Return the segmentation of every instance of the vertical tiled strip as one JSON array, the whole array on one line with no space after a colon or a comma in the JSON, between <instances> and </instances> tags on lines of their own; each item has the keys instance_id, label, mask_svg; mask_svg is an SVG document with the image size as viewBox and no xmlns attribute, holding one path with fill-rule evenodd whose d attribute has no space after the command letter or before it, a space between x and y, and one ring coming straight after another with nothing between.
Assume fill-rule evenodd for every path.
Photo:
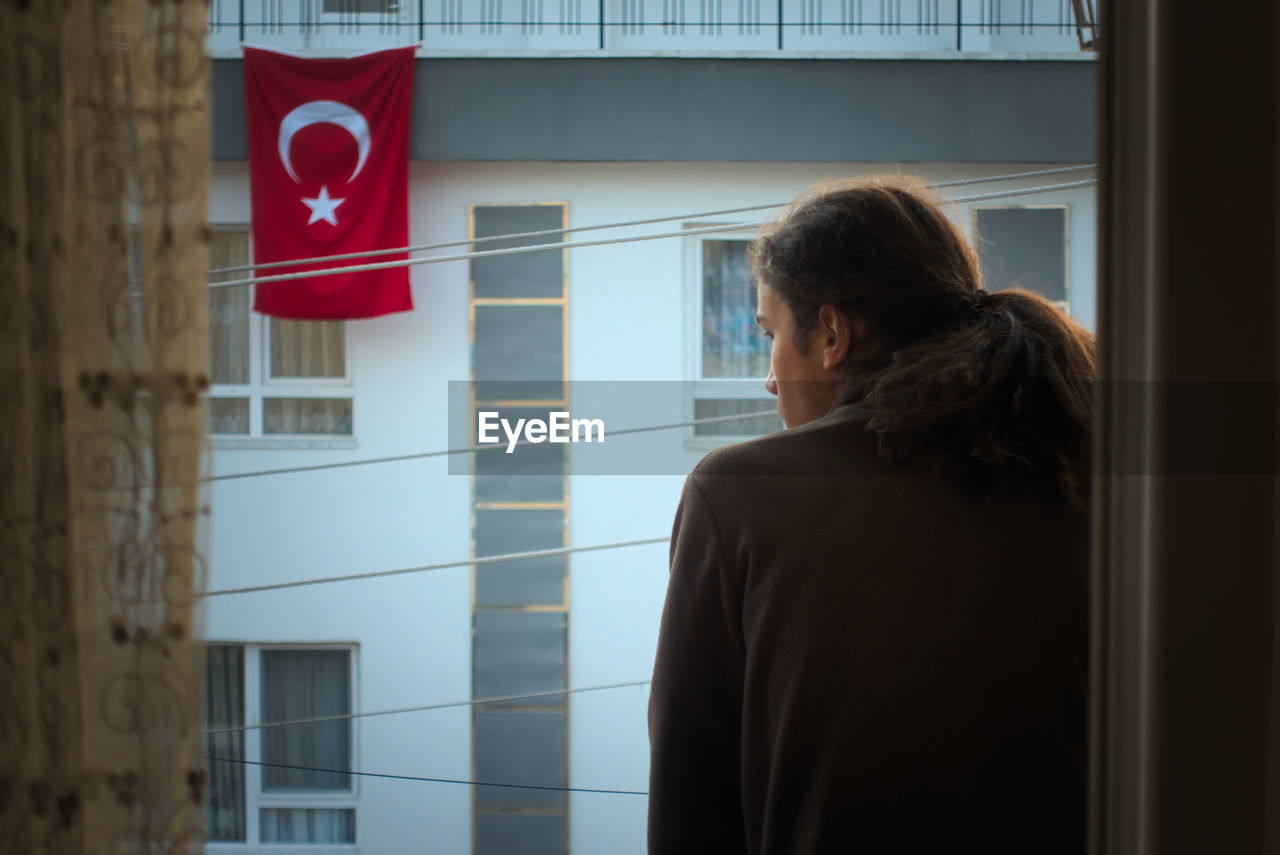
<instances>
[{"instance_id":1,"label":"vertical tiled strip","mask_svg":"<svg viewBox=\"0 0 1280 855\"><path fill-rule=\"evenodd\" d=\"M474 433L478 409L499 410L505 418L546 418L550 410L567 410L567 273L564 249L473 259L470 270L470 316L472 349L471 424ZM566 688L568 669L568 563L564 555L472 567L473 699L553 692ZM472 544L475 557L566 546L568 512L565 445L546 444L522 448L515 456L499 451L472 455ZM473 780L551 788L568 786L568 708L565 694L550 695L473 707ZM561 790L477 786L473 795L473 850L476 855L496 855L514 852L559 855L568 853L568 798ZM515 205L475 205L470 212L471 238L566 228L568 206L559 203ZM477 250L564 242L560 235L482 243Z\"/></svg>"}]
</instances>

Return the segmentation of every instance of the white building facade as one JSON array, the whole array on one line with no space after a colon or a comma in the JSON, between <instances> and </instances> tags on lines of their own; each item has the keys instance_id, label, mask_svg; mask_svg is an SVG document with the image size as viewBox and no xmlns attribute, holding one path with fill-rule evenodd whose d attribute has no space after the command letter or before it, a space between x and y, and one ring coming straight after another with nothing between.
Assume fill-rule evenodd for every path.
<instances>
[{"instance_id":1,"label":"white building facade","mask_svg":"<svg viewBox=\"0 0 1280 855\"><path fill-rule=\"evenodd\" d=\"M725 41L670 42L690 31L662 33L663 8L625 3L556 7L581 22L543 22L517 40L522 12L499 28L482 16L516 14L501 4L444 4L458 43L421 40L409 188L411 244L457 244L414 257L466 252L473 238L669 217L667 222L528 239L524 243L594 241L674 232L677 236L412 266L413 312L325 325L275 322L249 313L247 288L211 290L213 473L206 634L209 641L212 792L210 851L321 853L643 853L647 779L646 685L650 672L668 567L662 541L499 563L469 563L474 557L665 538L684 476L708 449L752 428L741 422L609 436L609 432L773 408L762 382L768 353L749 328L751 286L741 259L754 223L775 212L713 213L785 202L816 182L900 171L936 183L1085 165L1092 161L1092 66L1071 26L1037 54L973 36L933 3L938 25L901 21L917 43L858 42L851 4L802 4L766 10L741 7L761 24L759 45L724 14ZM954 204L951 214L968 233L981 237L994 288L1020 283L1041 289L1088 327L1094 326L1095 194L1088 169L946 187L952 198L1028 191ZM293 5L319 22L347 14L357 30L245 23L244 41L324 54L411 43L438 25L406 4L320 0ZM215 61L215 135L210 216L215 268L248 261L249 184L237 111L238 60ZM540 445L539 474L504 475L498 453L421 456L469 445L477 408L529 416L561 409L607 423L604 447ZM230 10L275 6L213 1L210 49L217 58L235 49ZM239 589L440 564L448 568L258 591ZM259 725L314 717L326 720L283 728Z\"/></svg>"}]
</instances>

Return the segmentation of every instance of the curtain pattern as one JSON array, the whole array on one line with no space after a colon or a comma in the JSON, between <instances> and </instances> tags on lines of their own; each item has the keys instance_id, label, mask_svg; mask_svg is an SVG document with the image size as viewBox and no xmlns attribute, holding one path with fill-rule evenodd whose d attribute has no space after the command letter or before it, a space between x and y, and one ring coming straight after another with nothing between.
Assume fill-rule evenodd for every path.
<instances>
[{"instance_id":1,"label":"curtain pattern","mask_svg":"<svg viewBox=\"0 0 1280 855\"><path fill-rule=\"evenodd\" d=\"M209 325L210 379L212 384L248 385L251 381L250 337L251 333L250 307L251 288L247 287L209 288ZM248 435L251 430L250 397L244 395L235 397L214 397L210 399L210 433L221 435ZM247 231L213 231L209 247L210 269L220 269L247 265L249 261L249 236ZM211 275L210 282L224 281L235 278L243 273Z\"/></svg>"},{"instance_id":2,"label":"curtain pattern","mask_svg":"<svg viewBox=\"0 0 1280 855\"><path fill-rule=\"evenodd\" d=\"M192 852L202 849L205 776L200 725L202 669L194 643L194 597L205 572L195 541L203 514L197 487L203 447L201 391L207 386L205 275L207 269L208 65L203 49L205 5L191 0L0 0L0 438L0 852L18 854ZM140 241L134 264L129 250L131 223Z\"/></svg>"},{"instance_id":3,"label":"curtain pattern","mask_svg":"<svg viewBox=\"0 0 1280 855\"><path fill-rule=\"evenodd\" d=\"M755 322L756 306L756 293L747 255L747 240L704 240L702 244L702 327L702 378L762 378L769 372L769 342L761 335Z\"/></svg>"}]
</instances>

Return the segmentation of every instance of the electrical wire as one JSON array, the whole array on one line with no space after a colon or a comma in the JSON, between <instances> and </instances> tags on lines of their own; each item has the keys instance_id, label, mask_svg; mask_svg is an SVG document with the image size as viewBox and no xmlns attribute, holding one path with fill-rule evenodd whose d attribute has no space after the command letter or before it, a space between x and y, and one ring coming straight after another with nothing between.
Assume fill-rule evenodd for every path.
<instances>
[{"instance_id":1,"label":"electrical wire","mask_svg":"<svg viewBox=\"0 0 1280 855\"><path fill-rule=\"evenodd\" d=\"M831 21L740 22L739 26L756 28L763 33L782 27L832 28L843 27L891 28L905 26L943 32L955 28L984 28L997 35L1005 30L1022 32L1035 29L1057 28L1067 35L1074 35L1076 30L1091 25L1078 23L1021 21L1009 22L978 21L973 22L907 21L889 19L845 22ZM392 30L411 31L420 27L439 27L443 33L450 28L463 26L497 28L493 31L499 33L502 26L527 28L544 27L577 26L589 33L595 28L626 27L673 27L692 28L704 26L698 19L678 20L670 18L654 20L577 22L550 20L533 20L521 18L494 20L432 20L416 19L386 23L374 21L363 24L370 29L386 27ZM259 26L265 30L277 28L317 29L326 28L359 28L359 24L353 24L343 21L273 21L267 22L250 22L248 26ZM230 29L238 27L242 21L212 22L209 27ZM237 45L252 47L253 43L240 40ZM1070 53L1088 53L1076 49ZM426 47L423 43L417 42L418 47ZM771 49L763 53L778 53Z\"/></svg>"},{"instance_id":2,"label":"electrical wire","mask_svg":"<svg viewBox=\"0 0 1280 855\"><path fill-rule=\"evenodd\" d=\"M361 264L229 280L208 284L209 288L239 287L342 274L391 269L395 268L553 250L561 250L619 244L677 237L685 237L718 232L738 231L760 227L764 222L747 222L737 224L690 229L672 232L597 240L541 244L492 250ZM1092 186L1097 183L1096 178L1080 181L959 197L949 200L954 203L978 201ZM294 260L293 265L307 262Z\"/></svg>"},{"instance_id":3,"label":"electrical wire","mask_svg":"<svg viewBox=\"0 0 1280 855\"><path fill-rule=\"evenodd\" d=\"M539 785L526 785L439 778L350 770L330 769L298 765L265 762L236 758L217 757L206 755L205 759L211 762L227 763L314 772L398 780L505 788L569 792L647 796L648 792L576 787L562 787Z\"/></svg>"},{"instance_id":4,"label":"electrical wire","mask_svg":"<svg viewBox=\"0 0 1280 855\"><path fill-rule=\"evenodd\" d=\"M201 598L279 590L330 583L396 576L446 569L500 563L531 558L548 557L670 542L668 536L583 546L558 548L495 555L441 563L394 569L315 578L207 591L196 595Z\"/></svg>"},{"instance_id":5,"label":"electrical wire","mask_svg":"<svg viewBox=\"0 0 1280 855\"><path fill-rule=\"evenodd\" d=\"M495 697L465 701L416 706L369 712L333 715L221 728L206 729L207 736L263 729L372 717L482 705L589 692L646 686L650 684L650 679L612 684Z\"/></svg>"},{"instance_id":6,"label":"electrical wire","mask_svg":"<svg viewBox=\"0 0 1280 855\"><path fill-rule=\"evenodd\" d=\"M474 238L467 240L384 249L371 250L290 260L216 268L209 271L209 275L221 275L256 270L266 270L305 264L370 257L406 252L414 252L480 245L498 241L523 239L655 224L679 220L692 220L785 207L790 202L782 202L703 212L559 229L551 229ZM937 189L1089 170L1096 168L1096 163L1050 168L978 178L959 179L928 184L928 188Z\"/></svg>"},{"instance_id":7,"label":"electrical wire","mask_svg":"<svg viewBox=\"0 0 1280 855\"><path fill-rule=\"evenodd\" d=\"M939 189L960 186L967 186L997 181L1017 179L1090 170L1094 169L1098 166L1096 162L1092 163L1061 167L1054 167L985 177L958 179L930 183L924 186L931 189Z\"/></svg>"},{"instance_id":8,"label":"electrical wire","mask_svg":"<svg viewBox=\"0 0 1280 855\"><path fill-rule=\"evenodd\" d=\"M208 476L203 481L216 482L271 475L289 474L394 462L399 462L487 451L504 450L509 447L506 443L499 442L491 444L476 445L445 450L337 462ZM766 411L701 418L683 422L671 423L610 431L607 436L627 435L707 424L776 416L776 408ZM513 449L535 444L527 440L522 440L511 445Z\"/></svg>"},{"instance_id":9,"label":"electrical wire","mask_svg":"<svg viewBox=\"0 0 1280 855\"><path fill-rule=\"evenodd\" d=\"M597 240L534 245L420 258L402 259L297 272L245 278L209 283L208 288L225 288L294 280L335 274L361 272L390 269L420 265L535 252L549 250L558 250L653 240L663 238L740 230L756 227L760 223L738 223L721 226L717 226L673 232ZM292 265L307 263L295 261Z\"/></svg>"}]
</instances>

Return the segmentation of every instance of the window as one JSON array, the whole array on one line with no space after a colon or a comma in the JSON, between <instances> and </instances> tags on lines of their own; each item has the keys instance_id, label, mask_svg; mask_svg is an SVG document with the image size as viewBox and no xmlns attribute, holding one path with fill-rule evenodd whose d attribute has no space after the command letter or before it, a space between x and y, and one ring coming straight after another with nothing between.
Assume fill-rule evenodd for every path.
<instances>
[{"instance_id":1,"label":"window","mask_svg":"<svg viewBox=\"0 0 1280 855\"><path fill-rule=\"evenodd\" d=\"M755 323L757 297L747 258L749 235L690 237L688 261L690 288L689 310L693 385L691 416L695 420L775 410L776 403L762 385L769 369L769 344ZM692 429L692 438L712 444L782 430L782 421L776 415L698 425Z\"/></svg>"},{"instance_id":2,"label":"window","mask_svg":"<svg viewBox=\"0 0 1280 855\"><path fill-rule=\"evenodd\" d=\"M1021 207L978 207L973 209L975 238L974 242L978 250L987 291L996 291L1012 288L1022 288L1039 293L1066 312L1069 302L1067 236L1067 206L1025 206Z\"/></svg>"},{"instance_id":3,"label":"window","mask_svg":"<svg viewBox=\"0 0 1280 855\"><path fill-rule=\"evenodd\" d=\"M353 434L353 406L345 321L290 321L265 317L251 311L251 287L210 288L209 295L210 354L212 388L210 395L210 433L216 436L263 437L282 436L349 437ZM246 266L251 256L248 230L215 230L210 245L211 269ZM213 282L244 278L244 271L211 276Z\"/></svg>"},{"instance_id":4,"label":"window","mask_svg":"<svg viewBox=\"0 0 1280 855\"><path fill-rule=\"evenodd\" d=\"M350 647L287 647L211 645L207 649L207 748L209 760L208 840L212 844L290 843L295 844L354 844L356 840L355 784L351 772L354 754L353 731L350 718L278 727L256 727L261 724L327 716L345 716L353 712L353 656Z\"/></svg>"}]
</instances>

